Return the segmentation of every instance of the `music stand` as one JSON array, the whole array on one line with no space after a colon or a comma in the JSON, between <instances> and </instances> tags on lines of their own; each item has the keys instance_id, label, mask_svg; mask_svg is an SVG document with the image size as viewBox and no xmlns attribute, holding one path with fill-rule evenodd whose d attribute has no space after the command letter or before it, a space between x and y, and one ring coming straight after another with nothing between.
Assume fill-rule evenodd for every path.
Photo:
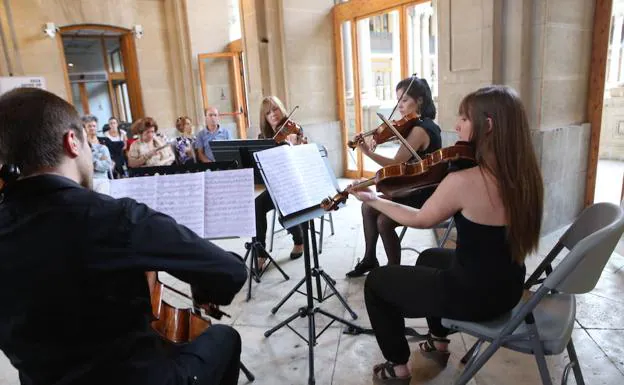
<instances>
[{"instance_id":1,"label":"music stand","mask_svg":"<svg viewBox=\"0 0 624 385\"><path fill-rule=\"evenodd\" d=\"M254 183L258 185L265 184L253 159L253 153L278 146L273 139L259 139L255 140L241 139L236 140L227 140L211 141L210 146L216 161L219 162L236 161L240 168L254 168Z\"/></svg>"},{"instance_id":2,"label":"music stand","mask_svg":"<svg viewBox=\"0 0 624 385\"><path fill-rule=\"evenodd\" d=\"M358 326L342 318L313 305L315 299L321 302L333 295L337 296L343 305L351 314L353 318L357 319L357 314L351 309L335 287L336 282L318 266L318 254L316 246L316 236L314 224L314 218L321 218L326 213L320 206L320 201L319 205L285 216L279 215L279 221L285 229L293 226L302 225L303 229L303 255L305 276L272 311L273 314L302 285L306 284L306 305L301 307L292 315L271 329L265 332L263 336L268 337L278 330L285 326L292 330L309 345L309 371L308 384L315 384L314 371L314 347L318 338L335 322L339 322L351 328L358 328ZM288 324L300 317L308 317L308 335L307 339ZM276 201L269 182L268 182L262 165L256 153L254 156L259 170L265 180L265 184L274 202L277 211L280 207ZM331 319L331 323L327 324L317 335L315 325L315 316L317 312ZM327 153L325 149L319 146L319 152L325 153L324 160L325 165L338 192L338 185L327 159ZM322 297L320 279L325 279L327 283L332 289L334 293L326 297ZM312 282L312 276L316 277L319 298L314 297ZM315 262L315 268L311 267L311 256ZM312 253L310 249L310 238L312 247Z\"/></svg>"},{"instance_id":3,"label":"music stand","mask_svg":"<svg viewBox=\"0 0 624 385\"><path fill-rule=\"evenodd\" d=\"M229 160L227 161L222 161L206 163L197 163L185 165L152 166L146 167L128 168L128 173L129 177L160 175L167 175L187 173L198 172L203 172L208 170L212 171L238 169L240 164L237 160Z\"/></svg>"}]
</instances>

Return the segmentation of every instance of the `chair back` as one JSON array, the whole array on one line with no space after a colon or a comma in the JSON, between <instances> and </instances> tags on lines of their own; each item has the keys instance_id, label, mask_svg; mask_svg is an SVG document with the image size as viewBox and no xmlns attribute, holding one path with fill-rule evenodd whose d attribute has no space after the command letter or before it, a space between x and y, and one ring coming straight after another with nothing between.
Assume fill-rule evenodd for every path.
<instances>
[{"instance_id":1,"label":"chair back","mask_svg":"<svg viewBox=\"0 0 624 385\"><path fill-rule=\"evenodd\" d=\"M610 223L616 219L621 214L611 206L615 205L598 203L584 209L574 222L561 237L559 241L561 243L567 248L571 250L578 242L604 227L606 223Z\"/></svg>"},{"instance_id":2,"label":"chair back","mask_svg":"<svg viewBox=\"0 0 624 385\"><path fill-rule=\"evenodd\" d=\"M544 286L550 289L573 294L587 293L594 288L606 264L624 231L624 211L617 205L610 203L597 203L585 209L566 233L562 237L562 241L572 246L570 252L544 281Z\"/></svg>"}]
</instances>

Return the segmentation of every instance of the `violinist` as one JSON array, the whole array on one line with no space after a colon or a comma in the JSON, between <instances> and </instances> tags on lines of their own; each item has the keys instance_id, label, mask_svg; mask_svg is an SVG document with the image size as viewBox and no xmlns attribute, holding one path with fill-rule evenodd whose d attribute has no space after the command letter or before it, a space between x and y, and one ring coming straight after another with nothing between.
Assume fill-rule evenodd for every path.
<instances>
[{"instance_id":1,"label":"violinist","mask_svg":"<svg viewBox=\"0 0 624 385\"><path fill-rule=\"evenodd\" d=\"M15 165L21 172L22 177L6 186L0 208L0 286L0 348L19 372L21 385L42 384L238 384L241 342L237 332L229 326L217 325L210 327L194 340L172 352L167 344L151 327L152 309L145 271L164 271L190 284L198 305L228 305L246 281L246 267L240 258L203 239L171 218L131 199L116 199L90 190L93 171L91 149L77 112L70 104L52 93L37 88L17 88L0 96L0 163Z\"/></svg>"},{"instance_id":2,"label":"violinist","mask_svg":"<svg viewBox=\"0 0 624 385\"><path fill-rule=\"evenodd\" d=\"M260 130L259 139L269 139L274 137L281 126L284 124L288 114L283 104L280 99L274 96L268 96L262 100L260 108ZM266 237L267 225L266 214L275 208L269 192L266 190L256 197L255 202L256 228L256 239L263 247L266 247ZM297 259L303 255L303 230L300 225L287 229L291 235L294 243L293 249L290 254L290 259ZM304 144L303 132L287 134L286 141L291 145ZM259 257L259 267L262 268L266 260L266 257Z\"/></svg>"},{"instance_id":3,"label":"violinist","mask_svg":"<svg viewBox=\"0 0 624 385\"><path fill-rule=\"evenodd\" d=\"M525 273L524 258L538 247L543 205L543 183L533 146L525 110L517 93L507 86L488 86L467 95L460 104L458 121L455 128L461 140L471 142L475 149L477 166L448 174L420 210L378 197L370 190L351 191L356 197L400 224L416 228L429 228L454 215L459 239L455 250L436 248L426 250L421 253L415 266L389 266L376 269L369 274L365 283L365 302L373 330L386 362L375 366L372 372L383 382L398 383L397 378L409 383L410 373L408 362L410 351L404 332L404 318L426 318L430 332L427 342L420 343L418 352L441 368L445 367L449 359L447 330L441 323L441 317L469 321L483 321L494 318L512 309L521 298Z\"/></svg>"},{"instance_id":4,"label":"violinist","mask_svg":"<svg viewBox=\"0 0 624 385\"><path fill-rule=\"evenodd\" d=\"M441 148L441 130L435 122L436 110L428 84L425 79L417 78L406 78L397 84L396 89L399 111L402 116L417 115L419 120L406 136L406 140L421 157ZM354 269L346 274L347 277L358 277L379 266L376 254L376 248L378 237L382 239L388 260L388 265L399 265L401 260L401 250L400 241L395 229L400 224L367 204L362 204L362 212L365 241L365 249L364 258L358 262ZM373 152L375 145L374 141L357 140L359 149L367 156L382 166L386 166L413 160L410 151L402 145L392 159ZM428 188L401 198L393 198L396 202L416 208L421 207L433 191L433 188Z\"/></svg>"}]
</instances>

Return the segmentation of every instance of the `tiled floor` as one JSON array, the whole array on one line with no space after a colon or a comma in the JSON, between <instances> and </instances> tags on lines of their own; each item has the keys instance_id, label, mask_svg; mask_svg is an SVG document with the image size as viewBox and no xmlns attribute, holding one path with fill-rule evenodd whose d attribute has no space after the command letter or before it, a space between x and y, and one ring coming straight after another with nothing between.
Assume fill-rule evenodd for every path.
<instances>
[{"instance_id":1,"label":"tiled floor","mask_svg":"<svg viewBox=\"0 0 624 385\"><path fill-rule=\"evenodd\" d=\"M267 338L263 333L306 304L305 296L296 293L274 316L270 311L304 275L302 259L291 261L288 257L291 245L290 237L282 231L276 237L273 255L291 279L286 282L275 268L269 269L260 284L253 284L253 296L250 302L245 302L246 286L237 296L231 305L223 308L232 317L221 321L234 325L241 334L243 341L242 360L256 376L255 384L306 384L308 376L308 346L292 331L285 327ZM577 326L573 334L586 383L594 385L607 384L624 384L624 273L624 256L615 253L610 260L597 287L592 293L577 297ZM344 275L363 254L363 241L359 202L350 197L347 207L333 213L336 234L332 237L327 226L320 262L323 269L337 281L337 288L358 315L358 320L352 320L346 310L334 296L319 306L329 312L363 326L370 326L363 301L363 278L346 280ZM383 360L374 337L367 335L354 336L342 334L342 326L334 323L319 338L315 349L314 372L317 385L371 384L371 367ZM470 383L481 385L540 384L534 358L501 349ZM451 384L463 366L458 361L475 340L471 336L456 334L451 336L451 357L448 367L439 374L417 355L413 355L413 384ZM434 244L433 231L408 229L403 245L421 250ZM543 237L538 254L527 259L527 270L532 271L554 244L561 231ZM0 385L18 384L16 373L4 357L0 355ZM549 357L548 363L554 383L560 383L566 355L558 357ZM228 249L244 255L244 240L235 239L216 242ZM291 324L295 330L306 336L308 331L307 319L298 319ZM421 332L426 332L424 319L407 320L407 325L415 327ZM317 313L316 319L317 334L329 323L327 318ZM402 264L413 264L417 258L415 252L405 251ZM378 248L379 261L385 264L385 255L380 241ZM177 282L176 287L186 289L186 285ZM166 282L172 282L171 277L161 276ZM410 341L411 348L416 349L416 341ZM240 384L247 383L246 379L241 375ZM568 384L576 384L572 376Z\"/></svg>"}]
</instances>

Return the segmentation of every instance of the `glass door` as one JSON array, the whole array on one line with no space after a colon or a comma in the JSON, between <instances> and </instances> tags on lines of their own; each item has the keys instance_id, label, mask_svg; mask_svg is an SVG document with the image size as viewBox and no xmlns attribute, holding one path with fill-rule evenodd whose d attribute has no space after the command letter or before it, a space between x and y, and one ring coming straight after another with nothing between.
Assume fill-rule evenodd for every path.
<instances>
[{"instance_id":1,"label":"glass door","mask_svg":"<svg viewBox=\"0 0 624 385\"><path fill-rule=\"evenodd\" d=\"M203 105L204 109L210 106L218 109L220 116L220 125L229 130L232 137L245 139L247 130L247 111L245 105L242 70L239 54L234 52L212 53L198 55Z\"/></svg>"},{"instance_id":2,"label":"glass door","mask_svg":"<svg viewBox=\"0 0 624 385\"><path fill-rule=\"evenodd\" d=\"M362 117L361 126L361 132L367 132L376 128L382 123L378 113L391 120L401 118L397 111L394 115L390 116L397 101L394 87L402 79L401 68L401 32L399 26L399 18L400 12L396 10L391 10L373 16L357 19L358 54L361 110ZM393 158L399 147L398 142L387 142L377 146L375 152L383 156ZM363 175L371 175L382 167L368 157L363 156Z\"/></svg>"},{"instance_id":3,"label":"glass door","mask_svg":"<svg viewBox=\"0 0 624 385\"><path fill-rule=\"evenodd\" d=\"M400 119L398 111L391 115L397 101L395 87L400 80L414 74L427 79L435 95L437 91L436 83L437 61L435 10L431 1L398 0L385 0L378 2L367 2L355 1L337 4L333 10L334 15L335 41L337 64L337 91L339 106L339 113L343 131L345 176L351 178L370 177L381 167L358 150L351 150L347 145L355 134L371 130L379 126L382 122L377 115L379 113L389 119ZM390 158L394 157L399 147L399 141L392 141L377 146L376 153Z\"/></svg>"}]
</instances>

